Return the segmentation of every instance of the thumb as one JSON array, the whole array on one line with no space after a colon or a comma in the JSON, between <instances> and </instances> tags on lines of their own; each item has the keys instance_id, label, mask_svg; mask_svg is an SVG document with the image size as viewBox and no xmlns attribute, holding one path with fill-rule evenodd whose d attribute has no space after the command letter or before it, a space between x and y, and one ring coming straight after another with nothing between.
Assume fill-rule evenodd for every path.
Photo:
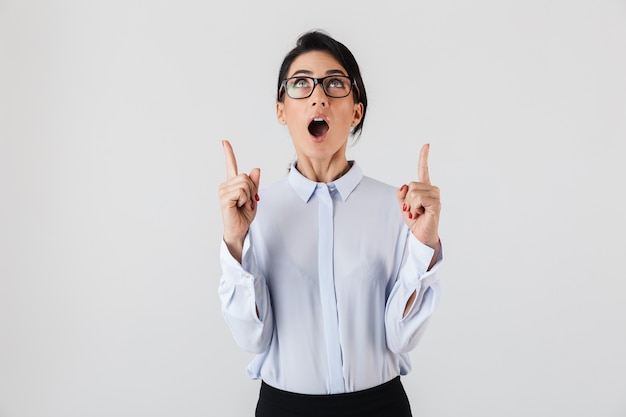
<instances>
[{"instance_id":1,"label":"thumb","mask_svg":"<svg viewBox=\"0 0 626 417\"><path fill-rule=\"evenodd\" d=\"M258 190L260 182L260 170L259 168L255 168L250 171L249 176L256 188Z\"/></svg>"}]
</instances>

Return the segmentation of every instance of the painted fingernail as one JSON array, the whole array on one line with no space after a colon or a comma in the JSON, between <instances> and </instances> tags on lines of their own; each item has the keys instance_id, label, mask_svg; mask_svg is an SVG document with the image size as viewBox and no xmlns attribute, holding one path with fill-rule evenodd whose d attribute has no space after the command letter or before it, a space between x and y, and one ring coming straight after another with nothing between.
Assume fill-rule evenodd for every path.
<instances>
[{"instance_id":1,"label":"painted fingernail","mask_svg":"<svg viewBox=\"0 0 626 417\"><path fill-rule=\"evenodd\" d=\"M251 202L250 207L251 210L254 210L255 204L254 206L254 202Z\"/></svg>"},{"instance_id":2,"label":"painted fingernail","mask_svg":"<svg viewBox=\"0 0 626 417\"><path fill-rule=\"evenodd\" d=\"M403 203L402 211L406 211L407 209L406 202L404 205Z\"/></svg>"},{"instance_id":3,"label":"painted fingernail","mask_svg":"<svg viewBox=\"0 0 626 417\"><path fill-rule=\"evenodd\" d=\"M255 194L255 200L258 201L261 199L259 198L258 194L259 193Z\"/></svg>"},{"instance_id":4,"label":"painted fingernail","mask_svg":"<svg viewBox=\"0 0 626 417\"><path fill-rule=\"evenodd\" d=\"M413 217L412 213L410 211L408 214L409 219L412 219Z\"/></svg>"}]
</instances>

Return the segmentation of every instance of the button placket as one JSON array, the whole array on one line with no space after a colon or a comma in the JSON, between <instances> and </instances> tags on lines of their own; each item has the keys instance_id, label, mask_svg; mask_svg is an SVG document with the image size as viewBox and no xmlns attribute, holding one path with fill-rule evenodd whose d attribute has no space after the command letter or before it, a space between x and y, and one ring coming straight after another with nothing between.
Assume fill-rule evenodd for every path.
<instances>
[{"instance_id":1,"label":"button placket","mask_svg":"<svg viewBox=\"0 0 626 417\"><path fill-rule=\"evenodd\" d=\"M333 207L332 194L335 189L333 184L327 185L319 184L316 190L319 200L319 223L318 264L319 284L327 352L330 387L330 393L343 392L344 384L342 366L342 355L339 334L338 317L334 277L333 257L334 249L334 238Z\"/></svg>"}]
</instances>

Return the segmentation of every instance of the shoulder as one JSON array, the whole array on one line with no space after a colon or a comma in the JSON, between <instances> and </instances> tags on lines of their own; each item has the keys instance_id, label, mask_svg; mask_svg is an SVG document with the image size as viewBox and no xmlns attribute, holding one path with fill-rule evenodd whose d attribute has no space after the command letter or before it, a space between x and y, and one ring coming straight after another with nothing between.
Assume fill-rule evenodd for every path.
<instances>
[{"instance_id":1,"label":"shoulder","mask_svg":"<svg viewBox=\"0 0 626 417\"><path fill-rule=\"evenodd\" d=\"M275 214L281 211L283 207L292 205L298 203L297 195L286 177L284 177L259 188L258 193L259 196L258 211L257 215L265 216L273 213Z\"/></svg>"},{"instance_id":2,"label":"shoulder","mask_svg":"<svg viewBox=\"0 0 626 417\"><path fill-rule=\"evenodd\" d=\"M284 177L279 179L261 186L258 191L259 195L261 198L265 197L269 197L283 194L287 192L291 189L287 177Z\"/></svg>"},{"instance_id":3,"label":"shoulder","mask_svg":"<svg viewBox=\"0 0 626 417\"><path fill-rule=\"evenodd\" d=\"M347 203L353 207L358 206L359 212L372 212L379 216L387 216L394 221L402 220L400 217L396 219L396 214L399 214L396 187L382 181L367 176L363 176L359 184L353 191L349 197Z\"/></svg>"},{"instance_id":4,"label":"shoulder","mask_svg":"<svg viewBox=\"0 0 626 417\"><path fill-rule=\"evenodd\" d=\"M389 184L373 178L367 176L363 176L361 181L356 190L363 192L372 193L383 196L386 195L391 194L395 196L396 187Z\"/></svg>"}]
</instances>

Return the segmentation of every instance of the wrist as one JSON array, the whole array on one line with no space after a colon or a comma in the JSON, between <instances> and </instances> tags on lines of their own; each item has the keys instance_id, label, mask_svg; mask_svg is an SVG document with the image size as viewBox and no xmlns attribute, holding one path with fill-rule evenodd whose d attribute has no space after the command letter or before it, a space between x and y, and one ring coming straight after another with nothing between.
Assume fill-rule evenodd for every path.
<instances>
[{"instance_id":1,"label":"wrist","mask_svg":"<svg viewBox=\"0 0 626 417\"><path fill-rule=\"evenodd\" d=\"M242 262L242 258L245 235L242 237L230 237L225 234L223 236L223 240L227 248L232 256L240 263Z\"/></svg>"}]
</instances>

